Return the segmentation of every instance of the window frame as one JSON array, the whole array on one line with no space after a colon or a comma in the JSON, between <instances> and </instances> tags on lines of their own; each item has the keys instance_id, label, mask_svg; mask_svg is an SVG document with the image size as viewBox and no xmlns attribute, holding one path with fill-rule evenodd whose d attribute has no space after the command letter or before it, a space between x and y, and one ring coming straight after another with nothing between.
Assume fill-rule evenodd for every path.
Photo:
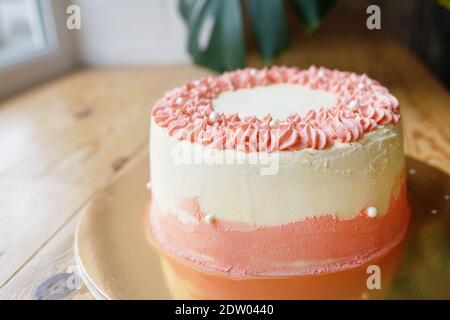
<instances>
[{"instance_id":1,"label":"window frame","mask_svg":"<svg viewBox=\"0 0 450 320\"><path fill-rule=\"evenodd\" d=\"M0 65L0 98L10 95L37 83L50 78L72 68L75 64L74 33L67 29L66 24L66 7L69 5L67 1L55 0L37 0L43 22L43 31L45 35L45 47L25 54L21 54L16 58L10 58L7 63Z\"/></svg>"}]
</instances>

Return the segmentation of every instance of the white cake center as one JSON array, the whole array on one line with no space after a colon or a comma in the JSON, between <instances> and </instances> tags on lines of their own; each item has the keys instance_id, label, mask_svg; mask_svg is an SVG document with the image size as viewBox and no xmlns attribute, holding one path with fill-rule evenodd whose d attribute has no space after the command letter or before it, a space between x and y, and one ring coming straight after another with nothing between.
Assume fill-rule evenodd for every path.
<instances>
[{"instance_id":1,"label":"white cake center","mask_svg":"<svg viewBox=\"0 0 450 320\"><path fill-rule=\"evenodd\" d=\"M262 86L246 89L241 89L234 91L229 91L221 93L217 98L212 101L214 109L218 112L226 115L236 113L241 117L254 116L261 118L271 114L274 119L284 119L289 115L295 113L302 115L306 113L310 110L317 110L323 107L329 107L333 105L336 99L334 94L323 90L312 90L304 86L291 84L274 84L276 85Z\"/></svg>"}]
</instances>

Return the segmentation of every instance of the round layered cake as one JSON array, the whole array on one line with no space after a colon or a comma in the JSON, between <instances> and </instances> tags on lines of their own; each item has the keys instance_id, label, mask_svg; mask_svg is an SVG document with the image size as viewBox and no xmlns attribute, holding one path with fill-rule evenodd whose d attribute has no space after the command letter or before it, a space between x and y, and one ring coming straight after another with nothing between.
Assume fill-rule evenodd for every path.
<instances>
[{"instance_id":1,"label":"round layered cake","mask_svg":"<svg viewBox=\"0 0 450 320\"><path fill-rule=\"evenodd\" d=\"M307 69L272 67L263 69L244 69L189 82L168 92L153 108L150 138L152 198L150 221L153 235L162 249L205 270L214 271L234 277L271 277L321 274L351 269L383 256L401 242L407 230L409 216L406 198L402 134L398 101L385 87L365 75L313 67Z\"/></svg>"}]
</instances>

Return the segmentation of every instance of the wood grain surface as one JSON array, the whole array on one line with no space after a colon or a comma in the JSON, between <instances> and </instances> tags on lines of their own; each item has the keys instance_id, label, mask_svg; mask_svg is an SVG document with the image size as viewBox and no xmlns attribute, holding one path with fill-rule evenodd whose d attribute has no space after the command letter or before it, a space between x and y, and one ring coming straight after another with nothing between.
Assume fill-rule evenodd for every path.
<instances>
[{"instance_id":1,"label":"wood grain surface","mask_svg":"<svg viewBox=\"0 0 450 320\"><path fill-rule=\"evenodd\" d=\"M113 182L137 156L147 151L149 114L152 105L167 90L188 80L205 75L209 71L190 65L162 66L81 70L44 84L0 103L0 299L87 299L91 297L72 275L76 274L72 253L73 233L82 208L107 186ZM448 91L405 49L394 42L383 38L368 40L348 37L344 39L308 40L290 49L273 62L277 64L305 67L313 64L365 73L386 85L400 99L405 135L405 148L408 155L428 163L450 174L450 97ZM249 64L257 66L262 65L256 57L249 57Z\"/></svg>"}]
</instances>

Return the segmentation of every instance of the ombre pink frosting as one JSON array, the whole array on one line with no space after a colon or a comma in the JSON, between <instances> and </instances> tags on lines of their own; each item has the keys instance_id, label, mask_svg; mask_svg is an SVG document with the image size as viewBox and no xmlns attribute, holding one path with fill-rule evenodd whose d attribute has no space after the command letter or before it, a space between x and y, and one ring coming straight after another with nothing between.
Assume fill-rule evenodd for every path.
<instances>
[{"instance_id":1,"label":"ombre pink frosting","mask_svg":"<svg viewBox=\"0 0 450 320\"><path fill-rule=\"evenodd\" d=\"M353 142L359 139L365 134L380 126L397 123L400 118L398 101L384 86L364 75L312 66L308 69L290 68L282 66L260 69L245 69L225 73L219 76L210 76L200 80L192 81L170 91L156 104L152 112L153 119L161 128L166 128L169 135L179 140L184 140L219 149L234 149L247 152L267 151L265 152L299 150L304 148L323 149L331 146L337 141L345 143ZM324 90L335 94L335 105L321 108L317 111L311 110L304 115L292 114L274 123L270 114L263 118L251 117L240 118L237 114L226 115L216 113L214 118L210 116L214 111L212 101L223 92L281 83L296 84L305 86L313 90Z\"/></svg>"},{"instance_id":2,"label":"ombre pink frosting","mask_svg":"<svg viewBox=\"0 0 450 320\"><path fill-rule=\"evenodd\" d=\"M337 218L331 213L297 220L277 225L256 226L248 223L219 220L209 223L202 222L205 213L201 212L196 199L187 199L181 204L182 208L198 219L198 223L182 223L173 213L161 211L155 199L151 200L150 216L151 228L157 244L160 248L194 263L208 270L223 272L236 277L259 276L287 276L336 272L360 266L386 254L402 241L407 231L409 218L409 210L407 202L405 178L402 174L399 178L400 190L398 194L393 193L389 207L382 215L372 218L367 215L367 207L362 208L350 219Z\"/></svg>"}]
</instances>

